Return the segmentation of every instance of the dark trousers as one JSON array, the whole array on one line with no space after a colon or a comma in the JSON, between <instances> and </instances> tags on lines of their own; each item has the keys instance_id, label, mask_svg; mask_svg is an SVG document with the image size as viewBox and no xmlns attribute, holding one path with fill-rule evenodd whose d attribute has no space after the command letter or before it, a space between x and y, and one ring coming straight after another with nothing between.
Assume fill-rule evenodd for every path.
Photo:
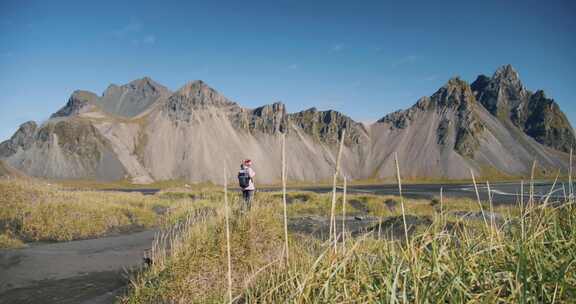
<instances>
[{"instance_id":1,"label":"dark trousers","mask_svg":"<svg viewBox=\"0 0 576 304\"><path fill-rule=\"evenodd\" d=\"M243 196L243 200L244 202L243 206L242 206L244 210L249 211L251 208L252 200L254 196L254 190L243 190L242 192Z\"/></svg>"}]
</instances>

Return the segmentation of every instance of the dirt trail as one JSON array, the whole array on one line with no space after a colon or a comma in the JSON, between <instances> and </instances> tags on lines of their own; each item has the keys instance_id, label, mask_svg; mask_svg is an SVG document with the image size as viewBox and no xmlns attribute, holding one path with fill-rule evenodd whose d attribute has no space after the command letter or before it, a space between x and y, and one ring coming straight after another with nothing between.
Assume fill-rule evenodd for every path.
<instances>
[{"instance_id":1,"label":"dirt trail","mask_svg":"<svg viewBox=\"0 0 576 304\"><path fill-rule=\"evenodd\" d=\"M156 231L151 230L131 234L70 242L34 245L27 248L14 250L0 250L0 304L35 303L111 303L116 295L120 293L126 285L125 268L141 264L144 251L150 248Z\"/></svg>"}]
</instances>

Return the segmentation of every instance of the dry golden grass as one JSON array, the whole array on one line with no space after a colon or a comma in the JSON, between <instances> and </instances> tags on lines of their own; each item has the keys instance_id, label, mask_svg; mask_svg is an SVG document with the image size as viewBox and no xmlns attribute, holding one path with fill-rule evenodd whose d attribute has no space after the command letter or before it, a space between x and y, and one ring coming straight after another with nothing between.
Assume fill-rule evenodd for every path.
<instances>
[{"instance_id":1,"label":"dry golden grass","mask_svg":"<svg viewBox=\"0 0 576 304\"><path fill-rule=\"evenodd\" d=\"M24 243L18 239L13 237L14 236L9 235L9 233L3 233L1 234L0 235L0 248L20 248L24 246Z\"/></svg>"},{"instance_id":2,"label":"dry golden grass","mask_svg":"<svg viewBox=\"0 0 576 304\"><path fill-rule=\"evenodd\" d=\"M444 200L442 213L438 212L439 206L424 200L405 200L406 215L427 215L433 220L431 225L410 235L409 242L376 238L369 234L355 238L347 236L344 250L334 253L330 244L305 235L290 234L290 264L282 263L284 242L282 195L260 193L251 212L245 215L237 214L231 220L231 240L233 288L233 298L250 303L458 303L538 303L545 302L566 303L576 295L576 249L576 208L569 202L555 202L555 207L537 205L520 210L516 207L497 207L495 211L502 214L504 222L494 227L485 225L481 219L472 223L460 220L457 225L450 223L451 211L480 211L478 203L471 200ZM222 203L213 202L217 211L215 216L190 217L167 233L169 244L157 244L155 263L151 268L143 270L133 279L129 293L121 299L121 303L227 303L226 258L226 241ZM288 215L295 217L312 213L327 216L331 213L331 196L304 192L288 194ZM397 216L400 211L389 211L383 203L387 198L365 195L349 195L347 201L361 201L367 208L369 214L386 217ZM346 210L347 214L366 213L366 208L355 209L359 205L347 203ZM165 246L173 249L166 252Z\"/></svg>"},{"instance_id":3,"label":"dry golden grass","mask_svg":"<svg viewBox=\"0 0 576 304\"><path fill-rule=\"evenodd\" d=\"M130 295L122 299L122 303L219 303L226 302L228 298L227 265L227 245L224 207L221 202L217 207L217 213L194 213L164 234L169 237L165 243L155 244L153 251L153 266L135 277L132 281ZM231 236L230 234L233 295L238 295L250 281L250 277L262 267L273 261L281 261L284 241L283 236L282 214L275 211L279 204L272 206L256 199L251 212L244 216L239 215L238 204L236 200L233 209L234 216L230 219Z\"/></svg>"},{"instance_id":4,"label":"dry golden grass","mask_svg":"<svg viewBox=\"0 0 576 304\"><path fill-rule=\"evenodd\" d=\"M29 180L0 180L0 232L3 236L0 247L16 247L18 241L64 241L97 237L109 234L145 229L163 224L170 225L189 212L191 203L198 207L206 204L205 196L200 192L189 193L178 197L171 197L169 193L163 193L153 196L147 196L137 193L82 191L74 191L50 184Z\"/></svg>"}]
</instances>

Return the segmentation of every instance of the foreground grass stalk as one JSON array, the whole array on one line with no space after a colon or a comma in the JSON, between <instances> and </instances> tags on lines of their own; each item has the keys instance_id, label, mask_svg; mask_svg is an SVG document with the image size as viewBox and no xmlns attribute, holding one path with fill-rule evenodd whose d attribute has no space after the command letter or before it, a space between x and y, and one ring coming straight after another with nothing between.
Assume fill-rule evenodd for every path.
<instances>
[{"instance_id":1,"label":"foreground grass stalk","mask_svg":"<svg viewBox=\"0 0 576 304\"><path fill-rule=\"evenodd\" d=\"M571 148L570 151L569 170L569 201L572 202L574 201L574 192L572 176L573 172L573 148Z\"/></svg>"},{"instance_id":2,"label":"foreground grass stalk","mask_svg":"<svg viewBox=\"0 0 576 304\"><path fill-rule=\"evenodd\" d=\"M329 241L330 239L333 243L335 253L337 250L337 246L336 223L335 217L336 207L336 199L337 181L340 169L340 165L345 135L345 129L343 129L341 135L339 148L337 156L335 171L333 178L333 183L332 200L330 220L330 234Z\"/></svg>"},{"instance_id":3,"label":"foreground grass stalk","mask_svg":"<svg viewBox=\"0 0 576 304\"><path fill-rule=\"evenodd\" d=\"M496 238L500 238L500 232L498 228L496 225L494 217L495 216L494 211L494 199L492 196L492 190L490 186L490 182L486 180L486 187L488 190L488 201L490 204L490 243L492 243L493 235L494 232L496 232Z\"/></svg>"},{"instance_id":4,"label":"foreground grass stalk","mask_svg":"<svg viewBox=\"0 0 576 304\"><path fill-rule=\"evenodd\" d=\"M341 231L342 239L342 253L345 254L346 252L346 247L345 243L346 231L345 227L346 215L346 207L347 197L346 199L347 193L347 177L343 175L343 187L342 208L342 233Z\"/></svg>"},{"instance_id":5,"label":"foreground grass stalk","mask_svg":"<svg viewBox=\"0 0 576 304\"><path fill-rule=\"evenodd\" d=\"M440 214L442 221L442 229L444 228L446 220L445 218L444 211L444 204L443 191L443 187L441 187L440 190Z\"/></svg>"},{"instance_id":6,"label":"foreground grass stalk","mask_svg":"<svg viewBox=\"0 0 576 304\"><path fill-rule=\"evenodd\" d=\"M521 239L524 240L525 238L525 215L524 196L524 181L521 181L521 191L520 210L521 232Z\"/></svg>"},{"instance_id":7,"label":"foreground grass stalk","mask_svg":"<svg viewBox=\"0 0 576 304\"><path fill-rule=\"evenodd\" d=\"M470 170L477 198L478 205L479 205L484 222L487 229L489 229L489 226L484 212L479 192L478 187L473 170Z\"/></svg>"},{"instance_id":8,"label":"foreground grass stalk","mask_svg":"<svg viewBox=\"0 0 576 304\"><path fill-rule=\"evenodd\" d=\"M381 239L382 221L382 216L380 213L379 217L378 230L378 239Z\"/></svg>"},{"instance_id":9,"label":"foreground grass stalk","mask_svg":"<svg viewBox=\"0 0 576 304\"><path fill-rule=\"evenodd\" d=\"M399 162L397 152L395 152L396 175L397 179L399 194L401 204L401 208L403 220L403 224L404 228L406 245L408 246L409 244L408 230L407 226L405 210L404 202L402 192L402 184L401 179Z\"/></svg>"},{"instance_id":10,"label":"foreground grass stalk","mask_svg":"<svg viewBox=\"0 0 576 304\"><path fill-rule=\"evenodd\" d=\"M419 286L417 274L416 270L417 258L417 254L414 247L410 242L408 234L408 229L406 219L406 213L403 195L402 190L402 182L401 178L399 161L397 151L394 155L395 157L396 173L400 200L402 213L403 222L406 246L406 253L404 253L408 255L408 260L410 260L410 269L412 274L413 286L414 295L416 303L419 303Z\"/></svg>"},{"instance_id":11,"label":"foreground grass stalk","mask_svg":"<svg viewBox=\"0 0 576 304\"><path fill-rule=\"evenodd\" d=\"M224 190L225 212L226 235L227 247L227 259L228 267L227 271L228 289L228 295L229 303L232 303L232 275L231 254L230 237L229 208L227 190L227 171L225 166L224 169Z\"/></svg>"},{"instance_id":12,"label":"foreground grass stalk","mask_svg":"<svg viewBox=\"0 0 576 304\"><path fill-rule=\"evenodd\" d=\"M286 167L286 135L284 132L282 135L282 193L283 205L284 227L285 249L285 260L287 267L289 264L289 254L288 231L287 207L286 190L286 184L287 180Z\"/></svg>"},{"instance_id":13,"label":"foreground grass stalk","mask_svg":"<svg viewBox=\"0 0 576 304\"><path fill-rule=\"evenodd\" d=\"M493 200L491 188L489 181L486 181L487 190L488 194L489 203L490 207L490 218L491 236L491 241L492 239L493 230L494 232L496 229L494 216L496 215L494 213Z\"/></svg>"},{"instance_id":14,"label":"foreground grass stalk","mask_svg":"<svg viewBox=\"0 0 576 304\"><path fill-rule=\"evenodd\" d=\"M543 203L543 207L545 207L547 206L550 199L552 195L555 191L556 186L561 173L561 172L559 169L558 172L554 181L551 187L549 192L546 197Z\"/></svg>"},{"instance_id":15,"label":"foreground grass stalk","mask_svg":"<svg viewBox=\"0 0 576 304\"><path fill-rule=\"evenodd\" d=\"M538 162L534 161L532 166L531 173L530 187L529 200L528 204L530 209L532 208L535 202L534 200L535 196L534 187L535 178L535 174L537 163Z\"/></svg>"},{"instance_id":16,"label":"foreground grass stalk","mask_svg":"<svg viewBox=\"0 0 576 304\"><path fill-rule=\"evenodd\" d=\"M524 182L522 179L521 182L520 187L521 185L520 194L520 204L521 210L522 210L524 203Z\"/></svg>"}]
</instances>

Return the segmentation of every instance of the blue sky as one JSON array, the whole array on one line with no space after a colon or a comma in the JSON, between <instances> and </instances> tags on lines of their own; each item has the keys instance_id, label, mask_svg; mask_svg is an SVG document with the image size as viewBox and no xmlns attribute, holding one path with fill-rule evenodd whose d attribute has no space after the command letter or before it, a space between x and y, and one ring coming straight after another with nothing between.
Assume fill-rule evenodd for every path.
<instances>
[{"instance_id":1,"label":"blue sky","mask_svg":"<svg viewBox=\"0 0 576 304\"><path fill-rule=\"evenodd\" d=\"M360 121L373 121L392 111L409 107L420 97L431 94L451 77L458 75L470 82L479 74L492 74L498 66L509 63L518 70L525 85L532 90L543 89L560 104L572 122L576 122L576 4L572 1L408 1L182 1L0 1L0 140L9 138L18 125L28 120L43 121L64 104L75 89L85 89L100 94L111 83L122 84L143 76L149 76L174 90L191 80L202 79L228 97L247 107L253 107L279 100L285 102L292 113L310 107L340 110Z\"/></svg>"}]
</instances>

